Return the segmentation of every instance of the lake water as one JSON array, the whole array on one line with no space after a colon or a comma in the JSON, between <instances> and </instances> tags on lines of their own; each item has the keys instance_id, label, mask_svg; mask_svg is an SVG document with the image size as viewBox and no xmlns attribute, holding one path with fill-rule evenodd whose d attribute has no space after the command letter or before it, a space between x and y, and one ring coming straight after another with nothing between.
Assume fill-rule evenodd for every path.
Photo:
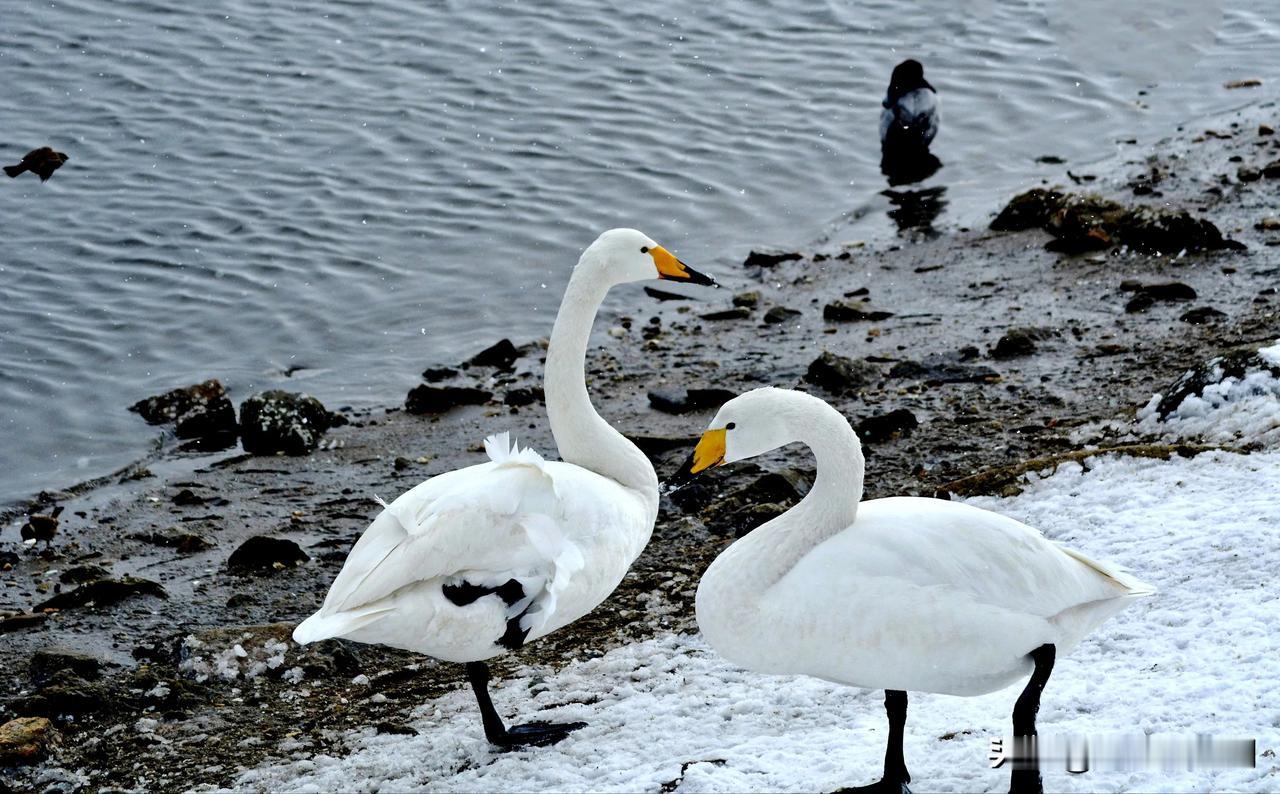
<instances>
[{"instance_id":1,"label":"lake water","mask_svg":"<svg viewBox=\"0 0 1280 794\"><path fill-rule=\"evenodd\" d=\"M426 364L454 362L505 335L520 341L547 335L568 271L581 249L606 227L636 225L711 274L732 272L751 246L798 246L827 233L836 241L892 236L876 140L880 97L895 62L917 56L941 96L944 122L934 149L946 165L927 185L947 189L940 227L981 223L1006 194L1064 168L1034 163L1036 155L1057 155L1076 165L1110 155L1121 138L1155 139L1190 117L1275 96L1280 34L1258 3L1145 2L1129 13L1116 3L955 2L804 2L629 3L295 2L245 0L184 4L87 0L9 3L0 16L0 85L6 87L0 148L7 162L48 143L72 158L50 181L0 179L0 502L82 480L139 458L162 434L124 409L142 396L209 377L220 377L238 402L255 390L276 386L313 392L329 405L398 404ZM650 299L632 287L613 297L608 310L644 312ZM1226 91L1224 80L1262 77L1262 88Z\"/></svg>"}]
</instances>

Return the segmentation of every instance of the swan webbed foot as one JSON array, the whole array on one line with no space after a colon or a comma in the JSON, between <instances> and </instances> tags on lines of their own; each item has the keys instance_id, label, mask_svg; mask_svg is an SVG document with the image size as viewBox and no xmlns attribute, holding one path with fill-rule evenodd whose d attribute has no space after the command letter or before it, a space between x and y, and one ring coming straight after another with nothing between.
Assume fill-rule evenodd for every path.
<instances>
[{"instance_id":1,"label":"swan webbed foot","mask_svg":"<svg viewBox=\"0 0 1280 794\"><path fill-rule=\"evenodd\" d=\"M551 723L541 720L509 727L502 736L491 737L491 742L505 750L533 746L549 746L557 743L573 732L587 726L586 722Z\"/></svg>"}]
</instances>

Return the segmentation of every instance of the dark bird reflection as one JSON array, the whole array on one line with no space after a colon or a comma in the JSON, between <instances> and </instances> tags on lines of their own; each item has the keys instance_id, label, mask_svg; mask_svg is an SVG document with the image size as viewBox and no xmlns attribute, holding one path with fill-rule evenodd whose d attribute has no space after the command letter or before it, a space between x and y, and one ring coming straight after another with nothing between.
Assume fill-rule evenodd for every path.
<instances>
[{"instance_id":1,"label":"dark bird reflection","mask_svg":"<svg viewBox=\"0 0 1280 794\"><path fill-rule=\"evenodd\" d=\"M69 159L65 153L57 152L50 147L41 147L27 153L18 164L10 166L4 166L4 172L11 178L15 178L24 172L29 171L39 176L42 182L46 181L51 175Z\"/></svg>"},{"instance_id":2,"label":"dark bird reflection","mask_svg":"<svg viewBox=\"0 0 1280 794\"><path fill-rule=\"evenodd\" d=\"M925 189L897 191L889 189L881 192L888 198L891 206L887 214L896 224L900 235L912 232L932 237L938 234L933 224L948 202L944 198L946 190L945 186L937 186Z\"/></svg>"},{"instance_id":3,"label":"dark bird reflection","mask_svg":"<svg viewBox=\"0 0 1280 794\"><path fill-rule=\"evenodd\" d=\"M881 171L887 178L890 186L896 186L921 182L936 173L944 164L926 148L907 147L903 149L882 148Z\"/></svg>"}]
</instances>

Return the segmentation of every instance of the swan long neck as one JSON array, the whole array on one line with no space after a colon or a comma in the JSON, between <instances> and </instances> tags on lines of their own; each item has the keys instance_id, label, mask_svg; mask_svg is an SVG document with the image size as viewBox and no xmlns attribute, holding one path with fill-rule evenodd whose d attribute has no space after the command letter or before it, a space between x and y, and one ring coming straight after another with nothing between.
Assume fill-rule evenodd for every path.
<instances>
[{"instance_id":1,"label":"swan long neck","mask_svg":"<svg viewBox=\"0 0 1280 794\"><path fill-rule=\"evenodd\" d=\"M762 563L773 569L766 577L771 584L781 578L816 546L854 523L863 492L865 464L860 442L844 416L824 403L816 403L798 430L796 440L810 448L816 458L816 478L808 494L794 507L765 529L768 534Z\"/></svg>"},{"instance_id":2,"label":"swan long neck","mask_svg":"<svg viewBox=\"0 0 1280 794\"><path fill-rule=\"evenodd\" d=\"M591 403L585 381L585 358L591 331L597 312L610 286L598 277L599 271L584 267L584 262L580 262L569 282L556 319L549 344L545 369L544 388L549 421L562 460L601 474L639 492L657 508L657 476L647 457L631 442L598 415Z\"/></svg>"},{"instance_id":3,"label":"swan long neck","mask_svg":"<svg viewBox=\"0 0 1280 794\"><path fill-rule=\"evenodd\" d=\"M816 459L816 479L808 494L796 505L781 516L760 527L735 543L712 566L717 573L735 570L738 581L720 583L722 588L739 591L735 600L744 604L758 597L775 584L817 545L853 524L863 492L865 464L860 442L845 417L825 403L806 395L801 402L778 407L790 439L809 446ZM748 576L740 576L743 570L751 571Z\"/></svg>"}]
</instances>

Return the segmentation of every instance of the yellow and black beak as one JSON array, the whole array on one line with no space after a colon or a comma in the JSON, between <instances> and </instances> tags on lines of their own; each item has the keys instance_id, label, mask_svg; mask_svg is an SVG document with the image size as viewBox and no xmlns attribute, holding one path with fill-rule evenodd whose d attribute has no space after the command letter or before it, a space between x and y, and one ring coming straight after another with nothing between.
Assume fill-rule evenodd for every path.
<instances>
[{"instance_id":1,"label":"yellow and black beak","mask_svg":"<svg viewBox=\"0 0 1280 794\"><path fill-rule=\"evenodd\" d=\"M667 479L667 487L680 487L691 481L696 474L724 462L727 428L706 430L697 444L693 452L677 472Z\"/></svg>"},{"instance_id":2,"label":"yellow and black beak","mask_svg":"<svg viewBox=\"0 0 1280 794\"><path fill-rule=\"evenodd\" d=\"M708 286L719 286L711 278L689 267L661 246L653 246L647 250L655 263L660 279L669 280Z\"/></svg>"}]
</instances>

